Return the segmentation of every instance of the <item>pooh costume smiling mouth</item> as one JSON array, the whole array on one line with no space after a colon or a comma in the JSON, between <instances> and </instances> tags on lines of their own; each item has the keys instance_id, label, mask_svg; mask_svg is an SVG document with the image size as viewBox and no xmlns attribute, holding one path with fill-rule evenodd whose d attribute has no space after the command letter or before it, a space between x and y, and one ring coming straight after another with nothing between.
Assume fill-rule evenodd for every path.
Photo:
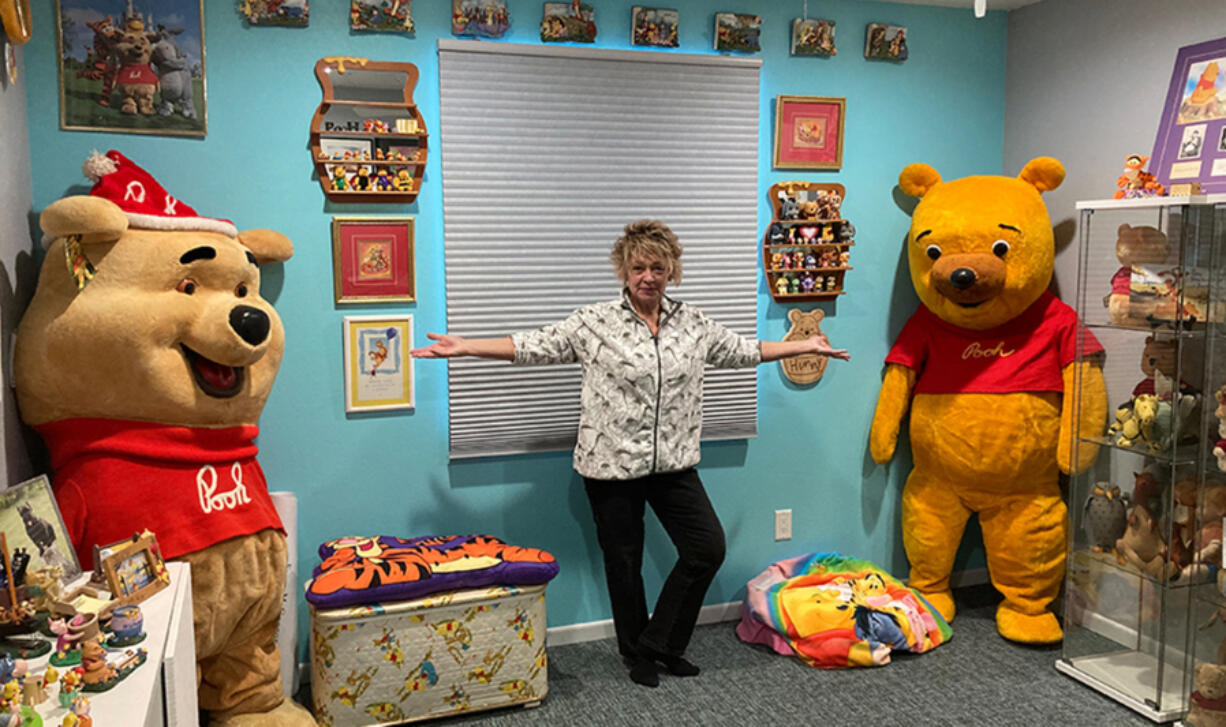
<instances>
[{"instance_id":1,"label":"pooh costume smiling mouth","mask_svg":"<svg viewBox=\"0 0 1226 727\"><path fill-rule=\"evenodd\" d=\"M879 465L892 459L902 419L911 405L910 434L914 466L903 491L902 520L904 544L911 567L909 582L950 622L956 613L948 579L968 517L978 512L991 581L1004 598L995 615L999 634L1013 641L1048 644L1062 639L1060 624L1049 610L1064 576L1067 512L1058 485L1058 471L1082 471L1094 463L1096 448L1078 447L1079 462L1069 463L1074 426L1085 436L1101 435L1106 417L1105 383L1095 354L1104 350L1091 333L1084 332L1081 361L1077 354L1078 322L1074 311L1048 291L1054 267L1054 236L1040 193L1057 188L1065 173L1060 161L1045 156L1029 162L1017 178L978 175L944 183L935 168L912 163L899 174L900 189L921 199L913 214L907 244L911 278L922 305L903 328L889 355L870 435L870 454Z\"/></svg>"}]
</instances>

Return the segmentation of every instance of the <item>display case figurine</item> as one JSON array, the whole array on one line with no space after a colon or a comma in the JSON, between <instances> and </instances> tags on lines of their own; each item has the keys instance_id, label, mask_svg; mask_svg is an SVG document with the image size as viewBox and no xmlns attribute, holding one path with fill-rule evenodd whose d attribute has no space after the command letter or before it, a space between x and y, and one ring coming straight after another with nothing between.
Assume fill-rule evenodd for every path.
<instances>
[{"instance_id":1,"label":"display case figurine","mask_svg":"<svg viewBox=\"0 0 1226 727\"><path fill-rule=\"evenodd\" d=\"M792 252L792 258L793 268L800 269L804 267L805 252L798 250Z\"/></svg>"},{"instance_id":2,"label":"display case figurine","mask_svg":"<svg viewBox=\"0 0 1226 727\"><path fill-rule=\"evenodd\" d=\"M804 220L817 220L819 212L819 204L817 200L806 200L798 203L798 218Z\"/></svg>"},{"instance_id":3,"label":"display case figurine","mask_svg":"<svg viewBox=\"0 0 1226 727\"><path fill-rule=\"evenodd\" d=\"M80 666L67 670L60 676L58 698L61 707L70 708L73 700L79 695L83 685L83 675L84 671Z\"/></svg>"},{"instance_id":4,"label":"display case figurine","mask_svg":"<svg viewBox=\"0 0 1226 727\"><path fill-rule=\"evenodd\" d=\"M810 272L805 272L800 279L800 284L801 292L805 293L809 293L813 291L815 286L815 276Z\"/></svg>"},{"instance_id":5,"label":"display case figurine","mask_svg":"<svg viewBox=\"0 0 1226 727\"><path fill-rule=\"evenodd\" d=\"M1168 547L1161 535L1157 520L1146 505L1138 501L1129 513L1124 534L1116 542L1114 548L1118 564L1131 566L1143 574L1163 581L1176 574L1178 567L1173 563L1166 563Z\"/></svg>"},{"instance_id":6,"label":"display case figurine","mask_svg":"<svg viewBox=\"0 0 1226 727\"><path fill-rule=\"evenodd\" d=\"M389 191L393 189L393 178L388 167L378 167L376 173L374 180L374 187L376 191Z\"/></svg>"},{"instance_id":7,"label":"display case figurine","mask_svg":"<svg viewBox=\"0 0 1226 727\"><path fill-rule=\"evenodd\" d=\"M775 288L778 295L787 295L789 287L786 277L781 275L776 278L775 283Z\"/></svg>"},{"instance_id":8,"label":"display case figurine","mask_svg":"<svg viewBox=\"0 0 1226 727\"><path fill-rule=\"evenodd\" d=\"M135 605L125 605L115 608L110 624L111 636L107 643L110 648L122 648L131 646L144 640L146 636L143 630L143 615L140 608Z\"/></svg>"},{"instance_id":9,"label":"display case figurine","mask_svg":"<svg viewBox=\"0 0 1226 727\"><path fill-rule=\"evenodd\" d=\"M788 228L779 222L773 222L768 231L768 240L770 244L782 244L788 242L789 233Z\"/></svg>"},{"instance_id":10,"label":"display case figurine","mask_svg":"<svg viewBox=\"0 0 1226 727\"><path fill-rule=\"evenodd\" d=\"M795 198L780 190L778 195L780 202L779 218L783 220L797 220L799 213L799 207Z\"/></svg>"},{"instance_id":11,"label":"display case figurine","mask_svg":"<svg viewBox=\"0 0 1226 727\"><path fill-rule=\"evenodd\" d=\"M837 238L839 242L849 242L853 240L856 233L854 224L849 221L843 220L838 227L837 234Z\"/></svg>"},{"instance_id":12,"label":"display case figurine","mask_svg":"<svg viewBox=\"0 0 1226 727\"><path fill-rule=\"evenodd\" d=\"M337 165L332 168L332 173L331 186L334 191L347 191L349 184L346 170L343 166Z\"/></svg>"},{"instance_id":13,"label":"display case figurine","mask_svg":"<svg viewBox=\"0 0 1226 727\"><path fill-rule=\"evenodd\" d=\"M396 191L407 192L411 191L413 186L413 179L409 171L405 169L400 169L397 173L393 181L393 185Z\"/></svg>"},{"instance_id":14,"label":"display case figurine","mask_svg":"<svg viewBox=\"0 0 1226 727\"><path fill-rule=\"evenodd\" d=\"M1130 154L1126 159L1123 172L1117 180L1117 189L1113 196L1117 199L1161 196L1165 195L1165 190L1152 173L1143 170L1150 157L1137 154Z\"/></svg>"},{"instance_id":15,"label":"display case figurine","mask_svg":"<svg viewBox=\"0 0 1226 727\"><path fill-rule=\"evenodd\" d=\"M799 238L800 244L815 244L819 234L819 228L814 225L803 225L795 228L795 231Z\"/></svg>"},{"instance_id":16,"label":"display case figurine","mask_svg":"<svg viewBox=\"0 0 1226 727\"><path fill-rule=\"evenodd\" d=\"M371 185L371 181L368 167L364 166L360 166L355 175L350 181L352 188L356 191L366 191L370 189Z\"/></svg>"},{"instance_id":17,"label":"display case figurine","mask_svg":"<svg viewBox=\"0 0 1226 727\"><path fill-rule=\"evenodd\" d=\"M72 701L69 712L61 723L61 727L93 727L94 723L90 715L91 707L88 699L82 695L78 694Z\"/></svg>"},{"instance_id":18,"label":"display case figurine","mask_svg":"<svg viewBox=\"0 0 1226 727\"><path fill-rule=\"evenodd\" d=\"M57 638L55 649L49 663L56 666L76 665L80 662L80 634L71 632L65 618L55 618L48 621L48 628Z\"/></svg>"},{"instance_id":19,"label":"display case figurine","mask_svg":"<svg viewBox=\"0 0 1226 727\"><path fill-rule=\"evenodd\" d=\"M772 270L777 270L782 269L783 264L782 260L783 254L779 252L774 252L771 257L771 266Z\"/></svg>"},{"instance_id":20,"label":"display case figurine","mask_svg":"<svg viewBox=\"0 0 1226 727\"><path fill-rule=\"evenodd\" d=\"M817 258L811 251L805 255L803 267L807 269L813 269L817 268Z\"/></svg>"},{"instance_id":21,"label":"display case figurine","mask_svg":"<svg viewBox=\"0 0 1226 727\"><path fill-rule=\"evenodd\" d=\"M1108 482L1100 482L1095 485L1093 491L1085 503L1084 512L1086 530L1090 540L1091 549L1095 552L1109 552L1114 548L1115 544L1124 534L1128 523L1127 496L1120 493L1120 489Z\"/></svg>"},{"instance_id":22,"label":"display case figurine","mask_svg":"<svg viewBox=\"0 0 1226 727\"><path fill-rule=\"evenodd\" d=\"M789 294L800 294L800 283L799 279L794 276L789 276L788 281Z\"/></svg>"},{"instance_id":23,"label":"display case figurine","mask_svg":"<svg viewBox=\"0 0 1226 727\"><path fill-rule=\"evenodd\" d=\"M837 290L837 280L835 276L831 275L826 277L825 286L826 291L828 292Z\"/></svg>"},{"instance_id":24,"label":"display case figurine","mask_svg":"<svg viewBox=\"0 0 1226 727\"><path fill-rule=\"evenodd\" d=\"M1144 325L1153 317L1159 301L1156 292L1139 286L1134 296L1133 285L1134 272L1139 273L1141 279L1149 267L1162 265L1170 255L1171 249L1166 235L1160 230L1151 226L1134 226L1123 224L1118 227L1115 254L1121 266L1112 277L1110 292L1104 301L1112 322L1118 325Z\"/></svg>"}]
</instances>

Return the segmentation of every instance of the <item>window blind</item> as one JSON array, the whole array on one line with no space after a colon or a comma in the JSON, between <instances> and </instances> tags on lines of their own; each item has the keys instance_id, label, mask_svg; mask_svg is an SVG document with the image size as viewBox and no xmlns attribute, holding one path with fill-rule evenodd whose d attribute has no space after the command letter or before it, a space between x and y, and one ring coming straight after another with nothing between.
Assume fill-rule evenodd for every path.
<instances>
[{"instance_id":1,"label":"window blind","mask_svg":"<svg viewBox=\"0 0 1226 727\"><path fill-rule=\"evenodd\" d=\"M618 297L621 288L607 256L626 223L643 218L661 219L677 233L684 248L682 286L669 286L668 295L701 308L710 317L742 335L755 336L757 313L759 60L656 52L541 47L443 39L438 42L448 332L467 337L499 337L556 322L583 305ZM450 453L453 458L572 449L579 416L579 366L518 367L495 361L452 359L448 368ZM706 370L703 440L756 437L756 376L753 370Z\"/></svg>"}]
</instances>

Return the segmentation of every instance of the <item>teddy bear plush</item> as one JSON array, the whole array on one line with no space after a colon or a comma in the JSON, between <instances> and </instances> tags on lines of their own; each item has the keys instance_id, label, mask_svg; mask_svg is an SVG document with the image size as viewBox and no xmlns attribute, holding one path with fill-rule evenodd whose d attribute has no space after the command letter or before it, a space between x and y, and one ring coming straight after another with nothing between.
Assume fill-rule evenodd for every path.
<instances>
[{"instance_id":1,"label":"teddy bear plush","mask_svg":"<svg viewBox=\"0 0 1226 727\"><path fill-rule=\"evenodd\" d=\"M1195 727L1226 727L1226 665L1203 662L1196 665L1194 690L1190 696L1189 711L1186 718L1186 723Z\"/></svg>"},{"instance_id":2,"label":"teddy bear plush","mask_svg":"<svg viewBox=\"0 0 1226 727\"><path fill-rule=\"evenodd\" d=\"M271 230L238 231L231 222L202 216L169 194L152 176L117 151L91 156L83 170L95 183L89 195L62 198L43 211L39 221L49 246L32 301L18 327L14 371L21 417L47 441L54 473L54 490L70 536L82 562L91 562L93 546L115 543L147 528L156 534L164 557L190 563L199 703L216 725L314 725L307 710L283 697L276 634L285 582L286 540L256 457L257 423L285 350L281 319L260 293L260 263L288 260L293 248L287 237Z\"/></svg>"},{"instance_id":3,"label":"teddy bear plush","mask_svg":"<svg viewBox=\"0 0 1226 727\"><path fill-rule=\"evenodd\" d=\"M1122 267L1112 276L1111 291L1103 303L1107 304L1110 320L1119 325L1131 325L1144 324L1154 313L1159 301L1159 291L1140 288L1134 292L1132 285L1134 267L1143 269L1147 266L1161 265L1169 257L1171 250L1166 235L1159 229L1148 226L1132 226L1123 223L1117 230L1116 255Z\"/></svg>"},{"instance_id":4,"label":"teddy bear plush","mask_svg":"<svg viewBox=\"0 0 1226 727\"><path fill-rule=\"evenodd\" d=\"M922 305L903 328L889 355L870 435L870 454L881 465L892 459L903 417L910 406L910 435L914 465L902 494L903 541L910 564L910 583L949 621L956 613L948 580L965 525L971 513L978 513L992 582L1004 598L995 615L1000 635L1018 642L1049 643L1062 639L1061 627L1048 608L1059 592L1064 573L1067 511L1058 485L1058 471L1082 471L1093 463L1097 451L1080 446L1076 463L1070 460L1071 428L1077 423L1083 435L1104 430L1106 413L1105 384L1095 355L1103 347L1085 331L1082 362L1076 361L1078 323L1074 311L1048 291L1054 264L1054 233L1039 193L1057 188L1064 178L1064 167L1054 158L1042 157L1028 162L1018 177L974 176L946 182L927 164L911 164L900 173L899 185L905 193L922 198L914 212L906 246L911 278ZM1074 385L1081 385L1080 408L1074 407Z\"/></svg>"}]
</instances>

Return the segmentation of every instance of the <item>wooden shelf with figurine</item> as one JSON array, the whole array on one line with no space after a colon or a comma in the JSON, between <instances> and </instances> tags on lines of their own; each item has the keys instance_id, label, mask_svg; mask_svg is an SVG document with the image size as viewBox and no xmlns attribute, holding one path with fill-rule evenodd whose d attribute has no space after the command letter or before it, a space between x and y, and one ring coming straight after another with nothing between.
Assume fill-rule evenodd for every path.
<instances>
[{"instance_id":1,"label":"wooden shelf with figurine","mask_svg":"<svg viewBox=\"0 0 1226 727\"><path fill-rule=\"evenodd\" d=\"M420 73L412 63L372 61L364 58L324 57L315 64L315 73L322 89L323 99L312 120L310 131L310 151L317 176L327 200L345 203L411 203L418 196L428 155L428 135L424 120L411 97Z\"/></svg>"},{"instance_id":2,"label":"wooden shelf with figurine","mask_svg":"<svg viewBox=\"0 0 1226 727\"><path fill-rule=\"evenodd\" d=\"M762 249L762 265L772 299L782 302L800 302L808 300L828 300L843 294L845 273L850 270L850 247L854 245L855 227L850 221L842 217L841 206L846 194L844 186L839 184L798 181L786 181L772 185L768 193L774 212L772 222L765 233Z\"/></svg>"}]
</instances>

